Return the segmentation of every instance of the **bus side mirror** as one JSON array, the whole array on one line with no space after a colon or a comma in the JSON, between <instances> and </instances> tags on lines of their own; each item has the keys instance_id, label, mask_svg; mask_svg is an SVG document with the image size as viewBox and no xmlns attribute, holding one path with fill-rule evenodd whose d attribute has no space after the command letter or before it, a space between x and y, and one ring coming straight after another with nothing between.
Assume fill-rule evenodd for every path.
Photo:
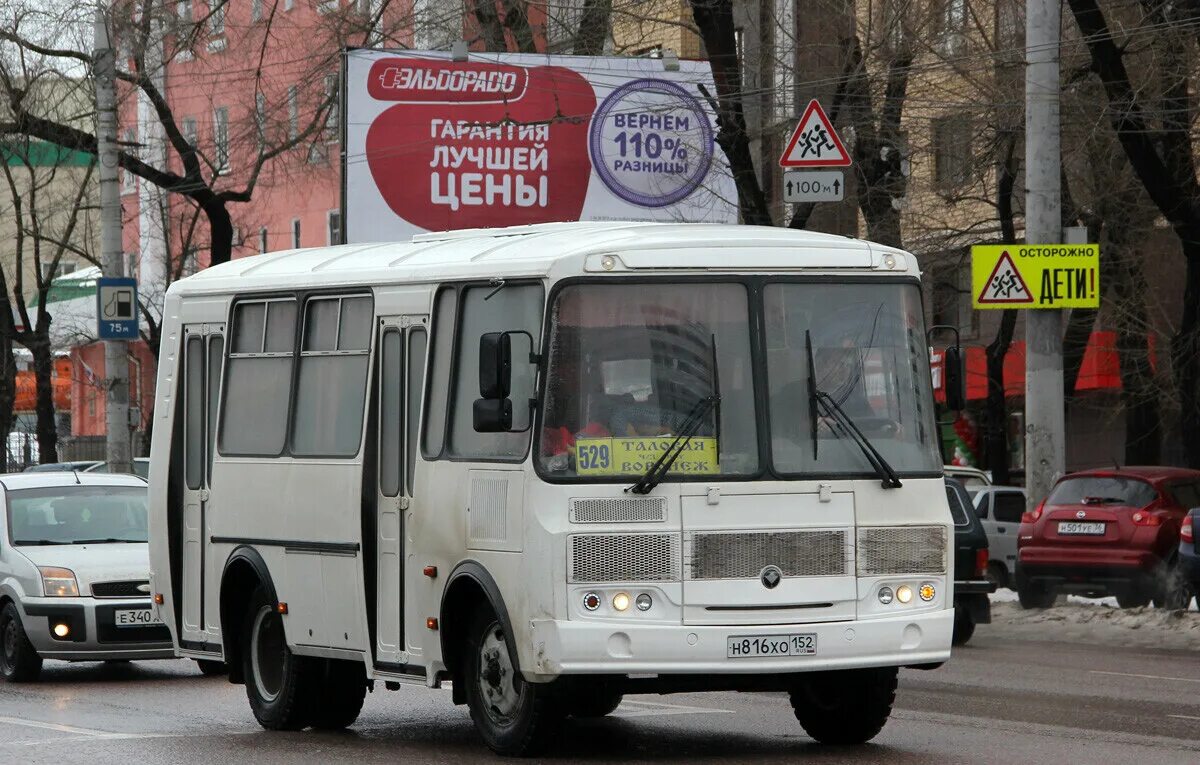
<instances>
[{"instance_id":1,"label":"bus side mirror","mask_svg":"<svg viewBox=\"0 0 1200 765\"><path fill-rule=\"evenodd\" d=\"M953 411L960 411L964 409L966 404L966 397L963 355L961 347L957 345L947 346L944 352L944 390L946 407Z\"/></svg>"},{"instance_id":2,"label":"bus side mirror","mask_svg":"<svg viewBox=\"0 0 1200 765\"><path fill-rule=\"evenodd\" d=\"M510 334L501 332L484 333L480 338L479 353L479 385L481 398L487 400L501 400L507 398L510 391L512 372L512 359Z\"/></svg>"},{"instance_id":3,"label":"bus side mirror","mask_svg":"<svg viewBox=\"0 0 1200 765\"><path fill-rule=\"evenodd\" d=\"M513 412L511 399L505 398L495 399L485 398L474 400L473 409L473 424L475 432L508 432L512 430Z\"/></svg>"}]
</instances>

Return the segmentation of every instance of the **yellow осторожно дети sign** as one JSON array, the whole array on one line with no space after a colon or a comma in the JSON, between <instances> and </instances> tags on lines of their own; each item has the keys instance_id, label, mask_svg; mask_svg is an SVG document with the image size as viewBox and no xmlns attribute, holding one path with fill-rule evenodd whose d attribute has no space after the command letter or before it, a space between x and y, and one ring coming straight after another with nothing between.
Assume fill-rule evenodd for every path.
<instances>
[{"instance_id":1,"label":"yellow \u043e\u0441\u0442\u043e\u0440\u043e\u0436\u043d\u043e \u0434\u0435\u0442\u0438 sign","mask_svg":"<svg viewBox=\"0 0 1200 765\"><path fill-rule=\"evenodd\" d=\"M972 302L975 309L1028 308L1032 309L1099 308L1100 287L1099 280L1099 246L1095 244L1018 245L980 245L971 247L972 273Z\"/></svg>"}]
</instances>

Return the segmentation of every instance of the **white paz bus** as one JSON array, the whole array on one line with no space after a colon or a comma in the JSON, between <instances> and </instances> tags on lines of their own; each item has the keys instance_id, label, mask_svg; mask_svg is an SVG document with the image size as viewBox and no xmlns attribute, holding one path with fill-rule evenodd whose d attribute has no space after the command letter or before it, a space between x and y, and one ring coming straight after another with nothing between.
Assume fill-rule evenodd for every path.
<instances>
[{"instance_id":1,"label":"white paz bus","mask_svg":"<svg viewBox=\"0 0 1200 765\"><path fill-rule=\"evenodd\" d=\"M933 667L949 658L952 632L951 522L945 496L917 263L911 254L852 239L783 229L683 224L570 223L421 235L410 242L279 252L233 261L171 285L166 300L150 477L152 588L179 655L228 663L231 681L244 683L254 716L268 729L341 728L356 720L368 686L452 682L453 701L466 704L485 743L501 754L525 754L545 743L562 717L607 715L626 694L737 690L788 691L800 725L819 742L856 743L873 738L889 716L900 666Z\"/></svg>"}]
</instances>

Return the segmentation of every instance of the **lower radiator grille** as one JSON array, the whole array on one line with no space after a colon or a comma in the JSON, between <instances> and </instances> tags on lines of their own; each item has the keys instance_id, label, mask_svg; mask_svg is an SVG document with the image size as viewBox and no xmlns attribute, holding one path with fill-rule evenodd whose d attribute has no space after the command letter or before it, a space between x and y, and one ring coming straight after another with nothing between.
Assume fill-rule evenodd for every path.
<instances>
[{"instance_id":1,"label":"lower radiator grille","mask_svg":"<svg viewBox=\"0 0 1200 765\"><path fill-rule=\"evenodd\" d=\"M915 526L911 527L871 527L858 529L858 575L863 576L906 574L944 574L946 570L946 528L939 526Z\"/></svg>"},{"instance_id":2,"label":"lower radiator grille","mask_svg":"<svg viewBox=\"0 0 1200 765\"><path fill-rule=\"evenodd\" d=\"M776 565L786 577L825 576L841 576L847 574L850 556L847 546L847 532L843 530L717 533L689 533L685 543L685 579L692 580L757 578L766 566Z\"/></svg>"},{"instance_id":3,"label":"lower radiator grille","mask_svg":"<svg viewBox=\"0 0 1200 765\"><path fill-rule=\"evenodd\" d=\"M680 569L680 535L670 533L656 534L582 534L568 536L568 570L571 583L585 583L661 581L678 581Z\"/></svg>"}]
</instances>

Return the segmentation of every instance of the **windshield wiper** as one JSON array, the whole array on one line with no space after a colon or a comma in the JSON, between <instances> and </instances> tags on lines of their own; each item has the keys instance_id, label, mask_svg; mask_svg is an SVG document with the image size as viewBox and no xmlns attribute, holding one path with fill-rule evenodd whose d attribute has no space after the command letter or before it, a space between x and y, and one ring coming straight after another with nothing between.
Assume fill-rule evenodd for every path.
<instances>
[{"instance_id":1,"label":"windshield wiper","mask_svg":"<svg viewBox=\"0 0 1200 765\"><path fill-rule=\"evenodd\" d=\"M1122 504L1127 504L1127 499L1120 497L1085 497L1081 500L1081 504L1089 505L1096 504L1109 504L1113 503Z\"/></svg>"},{"instance_id":2,"label":"windshield wiper","mask_svg":"<svg viewBox=\"0 0 1200 765\"><path fill-rule=\"evenodd\" d=\"M147 540L109 537L107 538L97 538L74 540L60 544L88 544L111 543L142 543Z\"/></svg>"},{"instance_id":3,"label":"windshield wiper","mask_svg":"<svg viewBox=\"0 0 1200 765\"><path fill-rule=\"evenodd\" d=\"M626 488L625 491L640 494L647 494L663 480L703 423L709 411L716 410L716 432L719 449L720 411L719 405L721 399L717 361L715 333L711 340L712 370L711 395L697 401L688 415L674 440L660 456L634 484Z\"/></svg>"},{"instance_id":4,"label":"windshield wiper","mask_svg":"<svg viewBox=\"0 0 1200 765\"><path fill-rule=\"evenodd\" d=\"M15 546L22 546L26 545L37 546L65 545L71 543L66 541L43 539L19 539L14 541Z\"/></svg>"},{"instance_id":5,"label":"windshield wiper","mask_svg":"<svg viewBox=\"0 0 1200 765\"><path fill-rule=\"evenodd\" d=\"M818 409L840 426L840 430L857 445L880 479L884 489L899 488L903 485L892 467L831 395L817 388L812 354L811 333L806 330L806 340L809 368L809 406L815 461L817 452L817 413ZM834 434L838 433L838 429L833 429Z\"/></svg>"}]
</instances>

